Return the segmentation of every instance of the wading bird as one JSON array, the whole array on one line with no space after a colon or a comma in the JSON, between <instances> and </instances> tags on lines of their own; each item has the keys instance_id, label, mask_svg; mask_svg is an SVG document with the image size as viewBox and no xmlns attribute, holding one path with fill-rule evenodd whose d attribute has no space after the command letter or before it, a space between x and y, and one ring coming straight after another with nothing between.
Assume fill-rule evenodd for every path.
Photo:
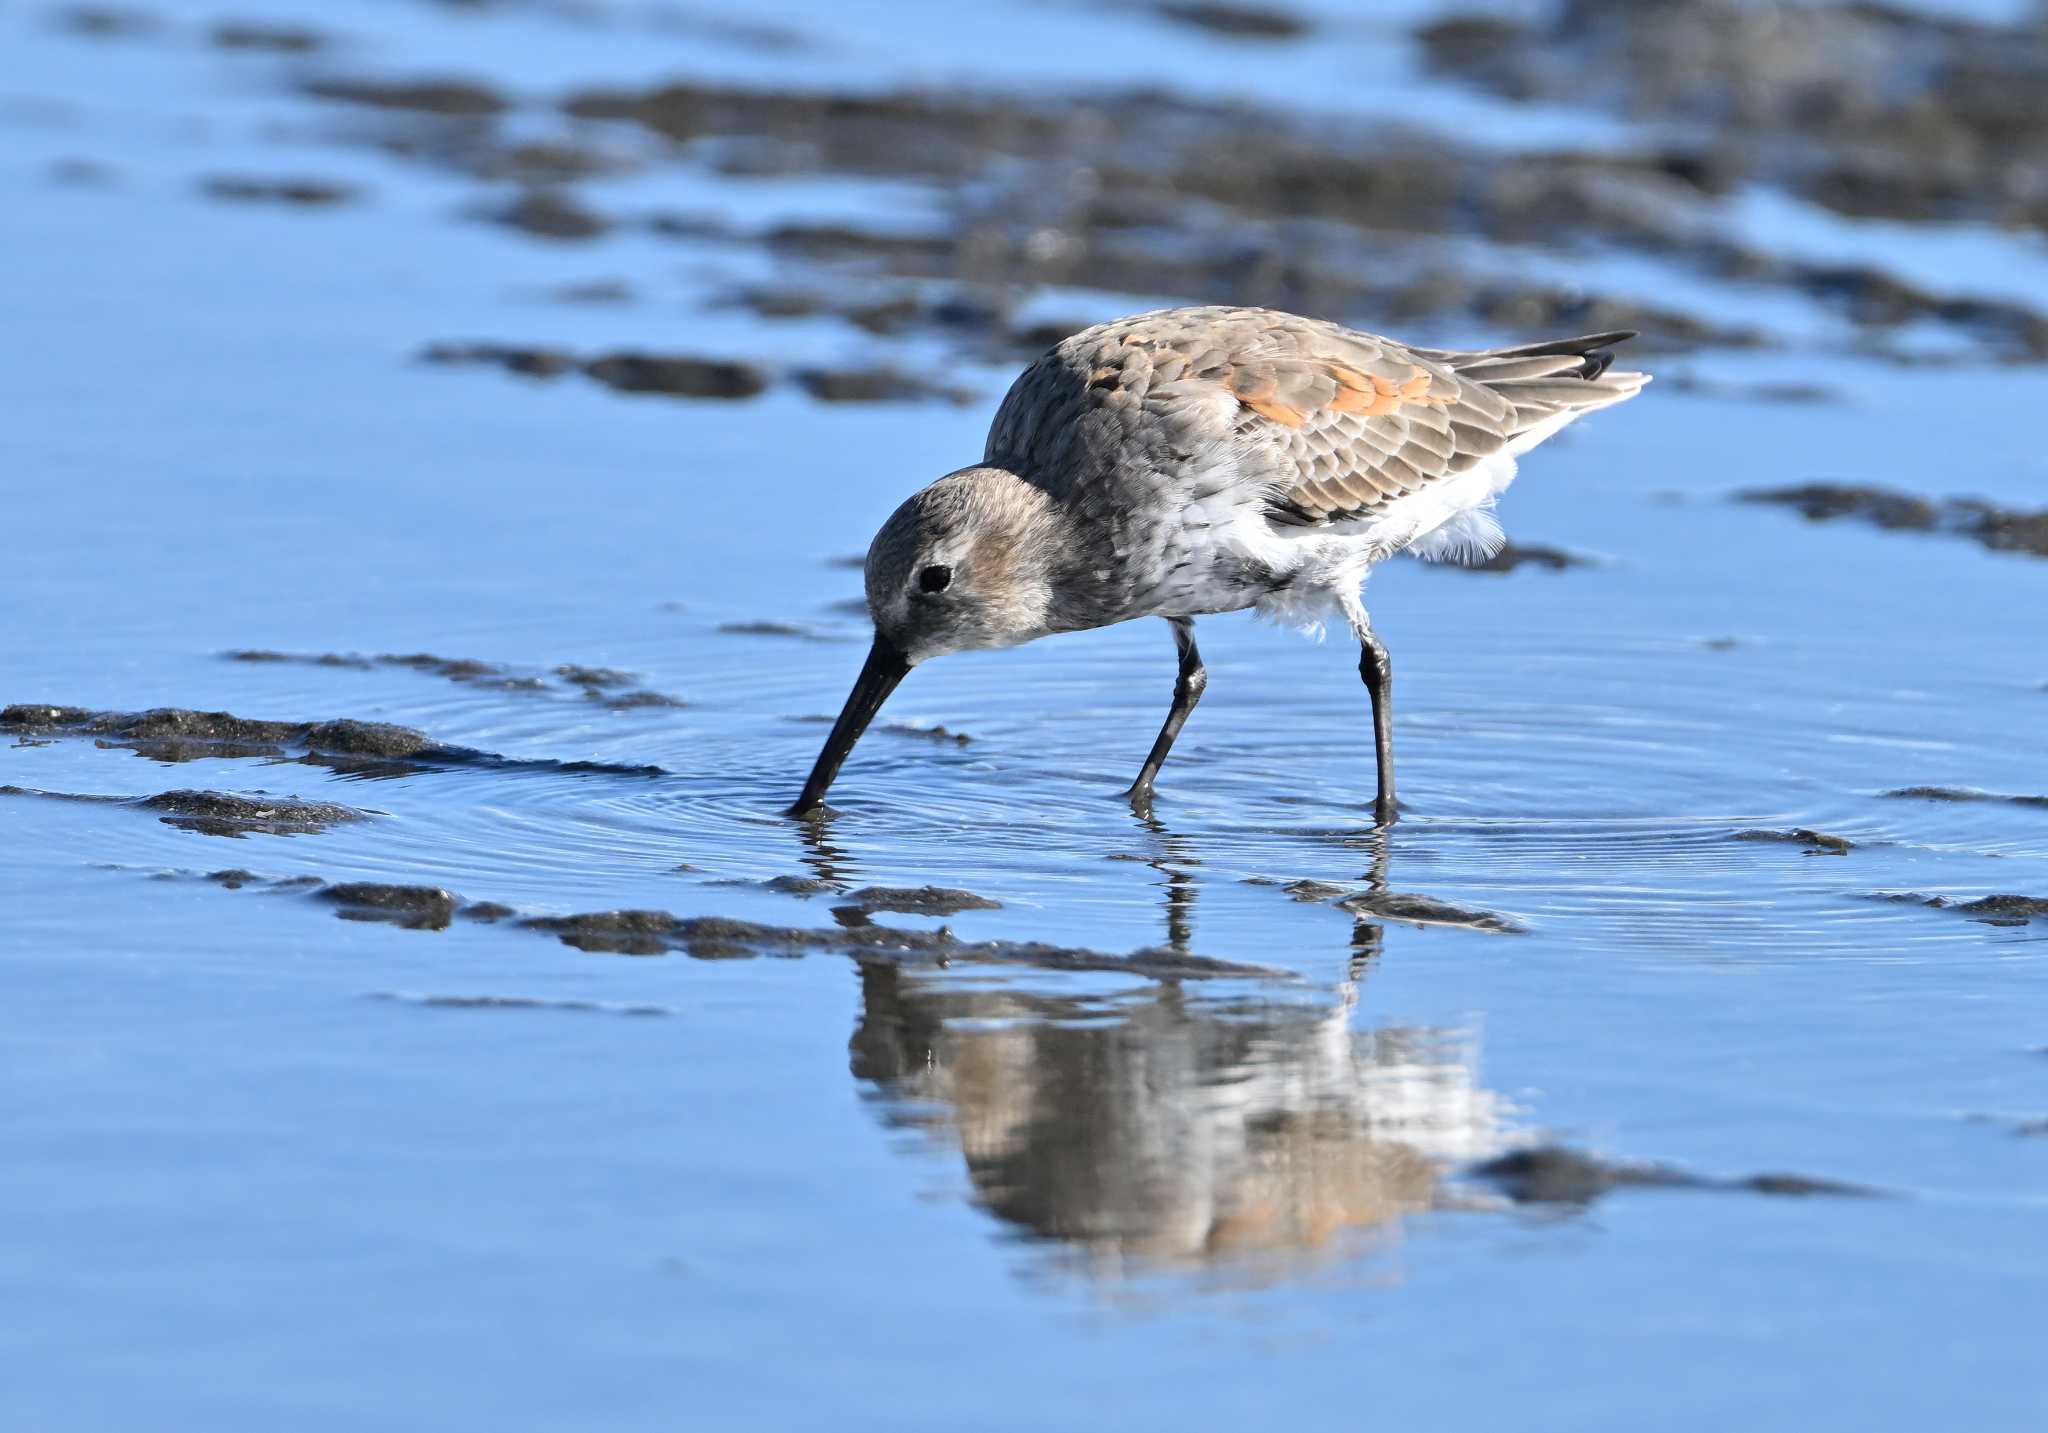
<instances>
[{"instance_id":1,"label":"wading bird","mask_svg":"<svg viewBox=\"0 0 2048 1433\"><path fill-rule=\"evenodd\" d=\"M1609 369L1621 331L1476 352L1418 348L1328 322L1257 308L1201 307L1153 311L1090 328L1059 343L1014 381L993 422L982 464L947 474L912 496L884 523L865 557L865 590L876 633L870 654L790 815L817 809L848 753L891 692L915 665L953 651L1014 646L1044 636L1159 615L1171 625L1180 661L1170 712L1127 796L1146 809L1158 770L1207 684L1192 619L1242 609L1301 624L1340 614L1361 644L1360 673L1370 695L1377 763L1376 821L1396 819L1389 656L1371 628L1360 591L1371 566L1403 550L1434 560L1484 560L1505 542L1491 509L1515 475L1517 458L1584 413L1633 397L1649 375Z\"/></svg>"}]
</instances>

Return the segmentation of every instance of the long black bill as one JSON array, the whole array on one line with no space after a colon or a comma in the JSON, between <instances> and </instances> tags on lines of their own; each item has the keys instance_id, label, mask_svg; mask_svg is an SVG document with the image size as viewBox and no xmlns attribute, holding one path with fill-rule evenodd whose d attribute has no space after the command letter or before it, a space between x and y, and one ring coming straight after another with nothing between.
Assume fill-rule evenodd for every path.
<instances>
[{"instance_id":1,"label":"long black bill","mask_svg":"<svg viewBox=\"0 0 2048 1433\"><path fill-rule=\"evenodd\" d=\"M818 807L844 761L889 695L909 672L911 664L899 650L878 636L874 643L852 691L825 744L797 801L786 811L788 816L803 816Z\"/></svg>"}]
</instances>

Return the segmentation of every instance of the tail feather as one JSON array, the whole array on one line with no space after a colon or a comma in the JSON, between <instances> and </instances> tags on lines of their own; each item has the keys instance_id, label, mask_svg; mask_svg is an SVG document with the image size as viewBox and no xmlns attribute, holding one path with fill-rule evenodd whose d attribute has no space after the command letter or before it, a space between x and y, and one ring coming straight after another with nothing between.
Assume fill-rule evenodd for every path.
<instances>
[{"instance_id":1,"label":"tail feather","mask_svg":"<svg viewBox=\"0 0 2048 1433\"><path fill-rule=\"evenodd\" d=\"M1632 331L1615 331L1480 351L1448 351L1433 355L1465 379L1484 384L1515 408L1515 437L1541 428L1546 435L1579 415L1630 398L1651 380L1647 373L1611 369L1615 357L1612 346L1635 336Z\"/></svg>"}]
</instances>

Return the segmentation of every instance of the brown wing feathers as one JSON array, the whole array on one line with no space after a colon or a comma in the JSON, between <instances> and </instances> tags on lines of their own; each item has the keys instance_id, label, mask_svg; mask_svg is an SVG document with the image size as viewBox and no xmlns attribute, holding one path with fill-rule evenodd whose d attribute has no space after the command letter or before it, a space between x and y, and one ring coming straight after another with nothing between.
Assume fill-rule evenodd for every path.
<instances>
[{"instance_id":1,"label":"brown wing feathers","mask_svg":"<svg viewBox=\"0 0 2048 1433\"><path fill-rule=\"evenodd\" d=\"M1246 446L1245 475L1267 485L1269 514L1279 524L1307 525L1367 517L1429 484L1468 471L1533 430L1628 397L1648 380L1643 374L1609 372L1610 345L1632 335L1609 333L1475 352L1411 348L1337 325L1267 310L1210 308L1170 310L1134 316L1073 335L1018 378L992 425L986 456L1057 482L1090 482L1104 473L1104 444L1143 441L1169 450L1216 441L1215 422ZM1234 398L1234 421L1199 395Z\"/></svg>"},{"instance_id":2,"label":"brown wing feathers","mask_svg":"<svg viewBox=\"0 0 2048 1433\"><path fill-rule=\"evenodd\" d=\"M1481 352L1413 350L1409 378L1399 381L1383 372L1362 375L1333 363L1324 366L1360 383L1340 383L1340 393L1308 413L1278 415L1305 436L1322 433L1335 442L1338 472L1327 472L1328 462L1303 464L1305 480L1274 498L1273 520L1298 525L1365 517L1437 479L1464 472L1540 425L1627 398L1647 380L1641 374L1607 372L1614 356L1608 346L1634 335L1617 332ZM1389 343L1384 359L1396 365L1408 356ZM1246 404L1269 419L1277 416L1260 405Z\"/></svg>"}]
</instances>

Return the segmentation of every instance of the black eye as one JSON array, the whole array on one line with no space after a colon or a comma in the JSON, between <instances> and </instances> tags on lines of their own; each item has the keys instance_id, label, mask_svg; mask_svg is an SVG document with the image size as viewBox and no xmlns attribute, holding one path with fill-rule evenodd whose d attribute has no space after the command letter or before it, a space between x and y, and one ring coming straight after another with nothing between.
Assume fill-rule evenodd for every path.
<instances>
[{"instance_id":1,"label":"black eye","mask_svg":"<svg viewBox=\"0 0 2048 1433\"><path fill-rule=\"evenodd\" d=\"M930 565L921 570L918 579L920 590L926 593L934 593L942 591L950 585L952 578L952 569L944 565Z\"/></svg>"}]
</instances>

